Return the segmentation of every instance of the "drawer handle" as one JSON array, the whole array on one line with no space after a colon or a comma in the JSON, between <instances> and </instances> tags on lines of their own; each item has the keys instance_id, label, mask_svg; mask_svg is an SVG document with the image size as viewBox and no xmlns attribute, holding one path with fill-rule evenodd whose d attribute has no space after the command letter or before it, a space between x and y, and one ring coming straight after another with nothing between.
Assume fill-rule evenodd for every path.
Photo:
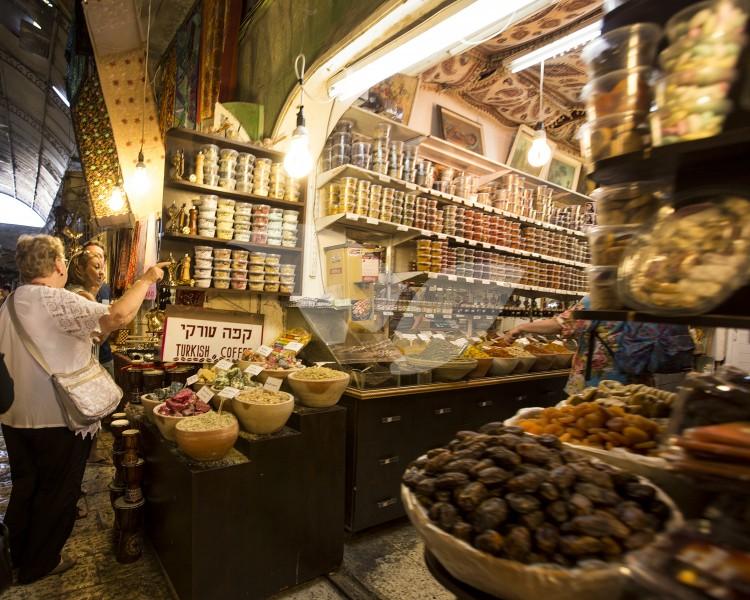
<instances>
[{"instance_id":1,"label":"drawer handle","mask_svg":"<svg viewBox=\"0 0 750 600\"><path fill-rule=\"evenodd\" d=\"M379 509L383 509L387 508L396 504L397 500L394 496L385 500L378 502L377 501L377 506Z\"/></svg>"},{"instance_id":2,"label":"drawer handle","mask_svg":"<svg viewBox=\"0 0 750 600\"><path fill-rule=\"evenodd\" d=\"M517 402L518 401L524 401L528 398L527 397L526 395L520 395L516 397Z\"/></svg>"},{"instance_id":3,"label":"drawer handle","mask_svg":"<svg viewBox=\"0 0 750 600\"><path fill-rule=\"evenodd\" d=\"M495 405L493 404L495 403L491 400L484 400L486 401L482 401L478 402L478 406L481 407L487 407Z\"/></svg>"},{"instance_id":4,"label":"drawer handle","mask_svg":"<svg viewBox=\"0 0 750 600\"><path fill-rule=\"evenodd\" d=\"M400 457L396 455L397 456L393 456L381 459L378 461L381 466L384 466L389 464L398 463L400 459Z\"/></svg>"},{"instance_id":5,"label":"drawer handle","mask_svg":"<svg viewBox=\"0 0 750 600\"><path fill-rule=\"evenodd\" d=\"M394 415L396 416L382 417L381 422L385 424L390 423L397 422L401 421L401 416L399 415Z\"/></svg>"},{"instance_id":6,"label":"drawer handle","mask_svg":"<svg viewBox=\"0 0 750 600\"><path fill-rule=\"evenodd\" d=\"M452 412L452 408L448 407L444 408L441 408L434 411L436 415L439 415L448 414Z\"/></svg>"}]
</instances>

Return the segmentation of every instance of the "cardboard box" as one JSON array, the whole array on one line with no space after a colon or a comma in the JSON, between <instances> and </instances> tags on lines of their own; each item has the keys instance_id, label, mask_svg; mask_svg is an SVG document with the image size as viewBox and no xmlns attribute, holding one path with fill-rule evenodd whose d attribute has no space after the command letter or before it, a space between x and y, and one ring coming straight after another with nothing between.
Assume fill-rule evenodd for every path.
<instances>
[{"instance_id":1,"label":"cardboard box","mask_svg":"<svg viewBox=\"0 0 750 600\"><path fill-rule=\"evenodd\" d=\"M349 298L353 300L363 299L373 297L370 284L378 282L384 249L374 245L361 245L353 242L326 248L325 255L326 291L337 298Z\"/></svg>"}]
</instances>

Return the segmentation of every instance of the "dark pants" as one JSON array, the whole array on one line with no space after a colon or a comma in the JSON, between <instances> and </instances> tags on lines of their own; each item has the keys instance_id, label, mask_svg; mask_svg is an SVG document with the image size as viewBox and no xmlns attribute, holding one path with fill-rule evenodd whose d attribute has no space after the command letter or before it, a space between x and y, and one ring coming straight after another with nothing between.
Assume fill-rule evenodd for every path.
<instances>
[{"instance_id":1,"label":"dark pants","mask_svg":"<svg viewBox=\"0 0 750 600\"><path fill-rule=\"evenodd\" d=\"M79 498L86 462L92 441L90 437L83 438L64 427L25 429L1 425L9 458L12 482L12 490L4 522L9 527L11 556L15 567L19 569L19 583L29 583L46 575L59 564L61 551L73 528L77 512L76 505Z\"/></svg>"}]
</instances>

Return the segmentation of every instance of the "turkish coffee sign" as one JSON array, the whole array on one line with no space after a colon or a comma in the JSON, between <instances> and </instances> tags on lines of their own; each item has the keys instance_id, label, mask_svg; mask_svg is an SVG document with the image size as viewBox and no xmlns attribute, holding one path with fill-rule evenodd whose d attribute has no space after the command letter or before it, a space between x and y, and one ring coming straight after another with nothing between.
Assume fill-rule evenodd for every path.
<instances>
[{"instance_id":1,"label":"turkish coffee sign","mask_svg":"<svg viewBox=\"0 0 750 600\"><path fill-rule=\"evenodd\" d=\"M233 362L241 359L244 351L257 349L262 343L264 315L233 311L215 310L171 305L167 307L162 344L162 360L168 362L200 363L207 362L215 362L225 358Z\"/></svg>"}]
</instances>

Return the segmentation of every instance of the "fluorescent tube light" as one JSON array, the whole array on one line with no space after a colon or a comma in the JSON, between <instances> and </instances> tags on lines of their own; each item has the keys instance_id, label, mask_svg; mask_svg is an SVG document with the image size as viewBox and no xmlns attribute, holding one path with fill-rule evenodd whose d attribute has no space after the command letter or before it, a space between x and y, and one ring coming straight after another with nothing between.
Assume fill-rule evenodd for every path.
<instances>
[{"instance_id":1,"label":"fluorescent tube light","mask_svg":"<svg viewBox=\"0 0 750 600\"><path fill-rule=\"evenodd\" d=\"M351 67L336 75L329 84L329 97L344 99L356 97L373 85L395 74L416 70L418 66L426 66L440 60L442 55L448 56L458 46L470 47L478 40L489 37L508 26L513 21L526 17L531 9L536 10L550 3L551 0L464 0L448 7L438 14Z\"/></svg>"},{"instance_id":2,"label":"fluorescent tube light","mask_svg":"<svg viewBox=\"0 0 750 600\"><path fill-rule=\"evenodd\" d=\"M70 107L70 105L69 101L65 95L60 89L53 85L52 88L53 90L63 103L68 107Z\"/></svg>"},{"instance_id":3,"label":"fluorescent tube light","mask_svg":"<svg viewBox=\"0 0 750 600\"><path fill-rule=\"evenodd\" d=\"M32 20L32 25L36 28L40 30L42 29L41 25L35 20Z\"/></svg>"},{"instance_id":4,"label":"fluorescent tube light","mask_svg":"<svg viewBox=\"0 0 750 600\"><path fill-rule=\"evenodd\" d=\"M510 72L515 73L524 70L588 42L599 36L602 24L602 21L596 21L550 43L515 59L510 62Z\"/></svg>"}]
</instances>

